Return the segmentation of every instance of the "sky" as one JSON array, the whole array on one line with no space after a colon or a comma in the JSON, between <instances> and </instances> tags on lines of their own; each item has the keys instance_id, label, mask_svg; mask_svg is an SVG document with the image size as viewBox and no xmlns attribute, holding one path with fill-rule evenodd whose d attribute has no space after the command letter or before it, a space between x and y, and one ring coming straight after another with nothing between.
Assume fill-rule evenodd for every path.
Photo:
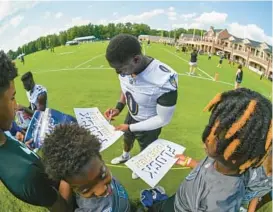
<instances>
[{"instance_id":1,"label":"sky","mask_svg":"<svg viewBox=\"0 0 273 212\"><path fill-rule=\"evenodd\" d=\"M231 2L215 1L211 2L205 1L193 1L189 2L181 1L110 1L26 1L0 1L0 49L7 51L10 49L15 50L20 46L41 36L59 32L67 29L73 26L86 24L90 23L95 24L103 24L123 22L143 23L148 24L151 28L168 30L178 28L196 28L208 30L211 25L218 29L226 29L232 34L239 37L252 39L272 45L272 1L245 2L247 1L238 2L230 1Z\"/></svg>"}]
</instances>

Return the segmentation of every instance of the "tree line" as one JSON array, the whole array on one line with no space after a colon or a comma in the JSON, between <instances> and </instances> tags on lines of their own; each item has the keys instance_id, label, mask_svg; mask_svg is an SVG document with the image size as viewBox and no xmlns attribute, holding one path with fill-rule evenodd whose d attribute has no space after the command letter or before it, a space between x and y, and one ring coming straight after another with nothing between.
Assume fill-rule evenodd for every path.
<instances>
[{"instance_id":1,"label":"tree line","mask_svg":"<svg viewBox=\"0 0 273 212\"><path fill-rule=\"evenodd\" d=\"M64 31L59 32L58 34L52 34L45 36L43 36L20 47L15 51L9 50L7 54L13 59L14 59L19 55L23 53L26 54L34 53L34 52L42 50L56 47L61 45L65 45L67 41L72 40L77 37L88 36L94 35L98 40L104 40L112 37L120 33L126 33L131 34L135 36L144 35L152 35L165 37L178 38L182 33L187 34L194 34L194 29L188 29L181 28L169 31L163 30L152 29L146 24L140 23L142 24L133 23L127 22L129 23L116 23L118 24L110 23L107 25L97 25L91 24L79 26L75 26ZM195 32L196 35L202 35L202 30L196 29Z\"/></svg>"}]
</instances>

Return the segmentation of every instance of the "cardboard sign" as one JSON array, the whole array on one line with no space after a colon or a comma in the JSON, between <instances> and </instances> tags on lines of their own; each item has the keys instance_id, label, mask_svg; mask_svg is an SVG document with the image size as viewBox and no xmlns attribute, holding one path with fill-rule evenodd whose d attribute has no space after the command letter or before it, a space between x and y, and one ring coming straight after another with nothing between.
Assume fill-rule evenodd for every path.
<instances>
[{"instance_id":1,"label":"cardboard sign","mask_svg":"<svg viewBox=\"0 0 273 212\"><path fill-rule=\"evenodd\" d=\"M141 153L127 161L125 164L151 187L155 187L171 168L177 160L175 157L176 154L181 154L185 151L185 147L163 139L158 139L152 143L145 149Z\"/></svg>"},{"instance_id":2,"label":"cardboard sign","mask_svg":"<svg viewBox=\"0 0 273 212\"><path fill-rule=\"evenodd\" d=\"M104 117L98 109L99 108L74 108L74 110L78 124L84 128L89 130L91 134L97 136L101 144L101 148L100 152L106 149L118 140L123 134L123 132L119 131L115 131L113 126L109 124L109 123Z\"/></svg>"}]
</instances>

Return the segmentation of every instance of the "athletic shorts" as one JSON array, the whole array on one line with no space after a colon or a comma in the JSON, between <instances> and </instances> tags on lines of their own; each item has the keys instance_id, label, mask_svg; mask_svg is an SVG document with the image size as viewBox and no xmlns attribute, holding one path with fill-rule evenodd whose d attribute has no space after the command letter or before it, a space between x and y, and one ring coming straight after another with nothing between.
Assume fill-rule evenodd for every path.
<instances>
[{"instance_id":1,"label":"athletic shorts","mask_svg":"<svg viewBox=\"0 0 273 212\"><path fill-rule=\"evenodd\" d=\"M222 64L223 61L221 60L220 59L219 64Z\"/></svg>"},{"instance_id":2,"label":"athletic shorts","mask_svg":"<svg viewBox=\"0 0 273 212\"><path fill-rule=\"evenodd\" d=\"M197 62L189 62L189 65L192 66L196 67L197 66Z\"/></svg>"},{"instance_id":3,"label":"athletic shorts","mask_svg":"<svg viewBox=\"0 0 273 212\"><path fill-rule=\"evenodd\" d=\"M128 131L124 133L124 142L128 145L132 147L136 138L140 146L141 151L143 150L150 144L154 141L157 140L161 132L161 128L159 128L154 130L148 131L130 132ZM131 124L138 123L138 121L134 120L130 114L128 111L124 124Z\"/></svg>"}]
</instances>

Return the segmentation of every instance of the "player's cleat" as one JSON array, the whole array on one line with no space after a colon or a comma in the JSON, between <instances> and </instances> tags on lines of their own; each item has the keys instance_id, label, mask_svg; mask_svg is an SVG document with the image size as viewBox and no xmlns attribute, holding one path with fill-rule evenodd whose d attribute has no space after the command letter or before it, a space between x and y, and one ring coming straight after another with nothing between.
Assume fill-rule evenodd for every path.
<instances>
[{"instance_id":1,"label":"player's cleat","mask_svg":"<svg viewBox=\"0 0 273 212\"><path fill-rule=\"evenodd\" d=\"M136 173L132 172L132 179L134 180L139 178L139 177Z\"/></svg>"},{"instance_id":2,"label":"player's cleat","mask_svg":"<svg viewBox=\"0 0 273 212\"><path fill-rule=\"evenodd\" d=\"M111 164L116 165L122 163L124 163L130 159L130 154L128 157L124 157L122 154L121 156L117 157L113 159L112 158Z\"/></svg>"}]
</instances>

